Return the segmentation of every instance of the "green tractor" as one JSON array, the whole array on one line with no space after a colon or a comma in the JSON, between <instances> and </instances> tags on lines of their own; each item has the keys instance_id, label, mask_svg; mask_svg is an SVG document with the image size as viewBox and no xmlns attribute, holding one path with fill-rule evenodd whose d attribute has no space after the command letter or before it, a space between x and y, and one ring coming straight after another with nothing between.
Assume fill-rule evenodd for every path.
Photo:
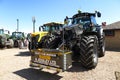
<instances>
[{"instance_id":1,"label":"green tractor","mask_svg":"<svg viewBox=\"0 0 120 80\"><path fill-rule=\"evenodd\" d=\"M8 30L0 29L0 48L5 48L3 47L12 48L13 46L13 41L14 40L10 39L10 32Z\"/></svg>"},{"instance_id":2,"label":"green tractor","mask_svg":"<svg viewBox=\"0 0 120 80\"><path fill-rule=\"evenodd\" d=\"M14 47L20 47L24 45L25 36L23 32L12 32L12 36L9 38L13 39L14 43Z\"/></svg>"}]
</instances>

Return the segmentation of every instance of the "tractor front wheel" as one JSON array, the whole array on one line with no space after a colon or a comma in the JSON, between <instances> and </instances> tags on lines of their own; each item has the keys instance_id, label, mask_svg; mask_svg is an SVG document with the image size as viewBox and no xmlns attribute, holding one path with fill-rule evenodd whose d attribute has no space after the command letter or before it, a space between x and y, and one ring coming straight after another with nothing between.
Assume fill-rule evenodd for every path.
<instances>
[{"instance_id":1,"label":"tractor front wheel","mask_svg":"<svg viewBox=\"0 0 120 80\"><path fill-rule=\"evenodd\" d=\"M13 48L14 44L14 41L11 39L9 39L10 45L7 46L7 48Z\"/></svg>"},{"instance_id":2,"label":"tractor front wheel","mask_svg":"<svg viewBox=\"0 0 120 80\"><path fill-rule=\"evenodd\" d=\"M16 39L14 42L14 47L18 47L19 45L18 41Z\"/></svg>"},{"instance_id":3,"label":"tractor front wheel","mask_svg":"<svg viewBox=\"0 0 120 80\"><path fill-rule=\"evenodd\" d=\"M90 36L83 36L81 41L80 48L80 61L82 66L88 69L92 69L96 67L98 62L98 41L97 36L93 35L88 35Z\"/></svg>"}]
</instances>

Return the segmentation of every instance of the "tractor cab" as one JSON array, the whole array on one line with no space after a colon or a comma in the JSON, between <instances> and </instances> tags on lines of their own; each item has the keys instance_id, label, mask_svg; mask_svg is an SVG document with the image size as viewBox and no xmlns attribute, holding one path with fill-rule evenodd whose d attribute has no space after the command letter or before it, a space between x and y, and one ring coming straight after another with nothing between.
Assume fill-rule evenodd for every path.
<instances>
[{"instance_id":1,"label":"tractor cab","mask_svg":"<svg viewBox=\"0 0 120 80\"><path fill-rule=\"evenodd\" d=\"M96 13L92 13L77 11L79 12L71 17L73 18L68 18L68 16L66 16L66 19L65 17L64 22L67 26L65 27L69 27L68 26L70 27L74 27L77 26L75 27L83 30L80 32L91 32L89 33L93 32L97 32L95 31L100 32L101 32L100 29L101 31L101 26L97 24L96 17L101 17L101 13L97 11L94 12Z\"/></svg>"},{"instance_id":2,"label":"tractor cab","mask_svg":"<svg viewBox=\"0 0 120 80\"><path fill-rule=\"evenodd\" d=\"M24 33L22 32L12 32L12 34L10 38L13 39L14 43L14 47L20 47L20 44L18 43L24 43L25 37Z\"/></svg>"},{"instance_id":3,"label":"tractor cab","mask_svg":"<svg viewBox=\"0 0 120 80\"><path fill-rule=\"evenodd\" d=\"M0 29L0 35L2 36L6 36L8 39L10 36L10 32L8 30Z\"/></svg>"},{"instance_id":4,"label":"tractor cab","mask_svg":"<svg viewBox=\"0 0 120 80\"><path fill-rule=\"evenodd\" d=\"M13 32L12 35L13 39L14 38L20 39L25 38L24 33L20 32Z\"/></svg>"},{"instance_id":5,"label":"tractor cab","mask_svg":"<svg viewBox=\"0 0 120 80\"><path fill-rule=\"evenodd\" d=\"M83 26L84 30L85 29L91 26L98 26L98 25L95 18L97 15L97 17L101 17L101 13L96 11L94 12L96 13L90 13L86 12L82 13L83 12L78 11L78 13L74 15L73 16L72 18L68 18L68 16L66 16L65 20L64 18L64 23L68 25L74 25L78 24Z\"/></svg>"},{"instance_id":6,"label":"tractor cab","mask_svg":"<svg viewBox=\"0 0 120 80\"><path fill-rule=\"evenodd\" d=\"M52 32L53 31L62 29L63 25L64 24L52 22L50 23L45 24L39 28L39 32L42 28L42 31Z\"/></svg>"}]
</instances>

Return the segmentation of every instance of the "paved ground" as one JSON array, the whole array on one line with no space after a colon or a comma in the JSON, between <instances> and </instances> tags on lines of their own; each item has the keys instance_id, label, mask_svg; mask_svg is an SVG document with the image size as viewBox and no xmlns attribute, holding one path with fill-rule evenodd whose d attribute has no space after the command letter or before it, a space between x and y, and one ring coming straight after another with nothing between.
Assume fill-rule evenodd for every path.
<instances>
[{"instance_id":1,"label":"paved ground","mask_svg":"<svg viewBox=\"0 0 120 80\"><path fill-rule=\"evenodd\" d=\"M58 73L56 75L55 71L44 69L41 71L33 69L29 67L30 55L30 54L27 49L20 49L14 48L12 49L6 49L0 50L0 80L116 80L115 74L115 70L116 71L120 72L120 52L114 51L106 51L106 53L105 57L101 58L99 58L99 62L96 68L92 70L89 70L89 71L81 67L80 64L77 63L73 63L73 67L69 70L64 72Z\"/></svg>"}]
</instances>

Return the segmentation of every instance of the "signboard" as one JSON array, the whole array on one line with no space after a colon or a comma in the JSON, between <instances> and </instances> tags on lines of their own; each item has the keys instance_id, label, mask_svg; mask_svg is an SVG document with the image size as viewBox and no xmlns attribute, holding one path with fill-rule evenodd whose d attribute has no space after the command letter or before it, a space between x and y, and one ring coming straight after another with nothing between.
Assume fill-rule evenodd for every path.
<instances>
[{"instance_id":1,"label":"signboard","mask_svg":"<svg viewBox=\"0 0 120 80\"><path fill-rule=\"evenodd\" d=\"M57 50L50 50L52 51L46 50L38 50L34 52L35 53L32 53L36 55L32 56L32 62L31 60L32 63L41 64L41 65L53 67L58 69L62 69L62 71L69 69L72 65L71 52L66 52L62 53L64 52Z\"/></svg>"}]
</instances>

